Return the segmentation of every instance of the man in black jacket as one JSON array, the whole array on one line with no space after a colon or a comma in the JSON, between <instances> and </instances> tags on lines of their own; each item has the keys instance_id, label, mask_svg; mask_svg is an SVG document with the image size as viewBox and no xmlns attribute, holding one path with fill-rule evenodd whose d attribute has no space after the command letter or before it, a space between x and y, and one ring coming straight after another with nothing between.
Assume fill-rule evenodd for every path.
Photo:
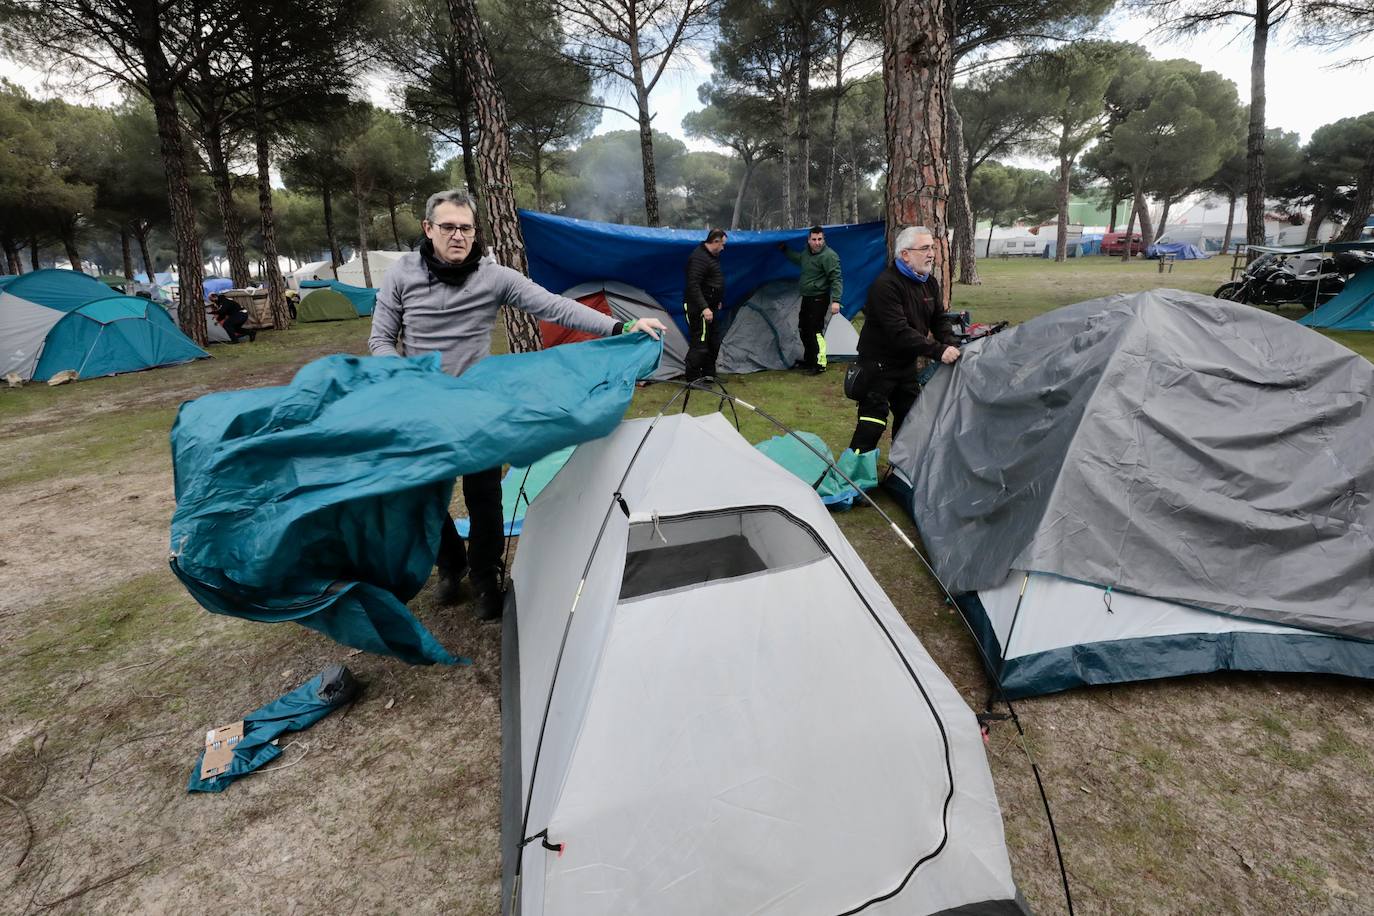
<instances>
[{"instance_id":1,"label":"man in black jacket","mask_svg":"<svg viewBox=\"0 0 1374 916\"><path fill-rule=\"evenodd\" d=\"M864 308L865 319L857 347L857 358L865 378L864 389L859 395L858 420L849 448L861 453L876 448L892 414L892 431L894 439L920 391L917 375L933 359L952 365L960 356L937 281L931 274L934 261L934 239L929 229L919 226L902 229L894 244L894 262L871 284Z\"/></svg>"},{"instance_id":2,"label":"man in black jacket","mask_svg":"<svg viewBox=\"0 0 1374 916\"><path fill-rule=\"evenodd\" d=\"M727 240L726 231L712 228L704 242L694 249L687 263L685 283L685 308L689 325L689 347L685 362L685 375L688 382L704 377L713 377L720 341L716 322L724 296L724 277L718 260Z\"/></svg>"}]
</instances>

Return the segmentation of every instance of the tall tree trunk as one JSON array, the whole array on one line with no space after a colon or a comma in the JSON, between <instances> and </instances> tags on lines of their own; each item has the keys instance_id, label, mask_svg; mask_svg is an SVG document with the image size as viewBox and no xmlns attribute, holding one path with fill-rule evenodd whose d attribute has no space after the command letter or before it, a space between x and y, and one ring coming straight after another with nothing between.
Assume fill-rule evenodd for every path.
<instances>
[{"instance_id":1,"label":"tall tree trunk","mask_svg":"<svg viewBox=\"0 0 1374 916\"><path fill-rule=\"evenodd\" d=\"M947 138L949 149L950 175L950 215L953 231L954 249L957 254L959 266L959 283L967 285L977 285L981 283L977 270L975 232L975 221L969 196L968 184L965 179L962 128L962 119L954 103L953 94L947 88L946 102L948 119L947 126Z\"/></svg>"},{"instance_id":2,"label":"tall tree trunk","mask_svg":"<svg viewBox=\"0 0 1374 916\"><path fill-rule=\"evenodd\" d=\"M263 259L274 330L286 330L289 326L290 315L285 296L286 284L281 271L275 231L275 221L270 179L269 158L269 127L266 121L265 105L261 86L264 76L261 72L258 59L254 58L253 76L254 90L254 121L259 209Z\"/></svg>"},{"instance_id":3,"label":"tall tree trunk","mask_svg":"<svg viewBox=\"0 0 1374 916\"><path fill-rule=\"evenodd\" d=\"M479 210L475 215L484 238L491 238L491 230L486 213L486 203L479 192L480 184L476 161L476 141L473 136L472 122L473 118L471 93L465 89L459 96L460 133L465 181L469 192L476 201Z\"/></svg>"},{"instance_id":4,"label":"tall tree trunk","mask_svg":"<svg viewBox=\"0 0 1374 916\"><path fill-rule=\"evenodd\" d=\"M344 263L334 224L332 204L332 188L326 184L322 189L323 215L325 232L330 251L330 268L335 280L337 280L337 268Z\"/></svg>"},{"instance_id":5,"label":"tall tree trunk","mask_svg":"<svg viewBox=\"0 0 1374 916\"><path fill-rule=\"evenodd\" d=\"M1366 151L1364 161L1358 174L1355 193L1351 208L1351 215L1344 228L1334 240L1341 242L1357 241L1374 207L1374 147Z\"/></svg>"},{"instance_id":6,"label":"tall tree trunk","mask_svg":"<svg viewBox=\"0 0 1374 916\"><path fill-rule=\"evenodd\" d=\"M31 235L29 240L30 262L32 270L36 271L40 269L40 252L37 237Z\"/></svg>"},{"instance_id":7,"label":"tall tree trunk","mask_svg":"<svg viewBox=\"0 0 1374 916\"><path fill-rule=\"evenodd\" d=\"M248 259L243 240L243 223L234 201L232 182L223 148L223 127L212 121L201 123L201 133L207 159L208 171L212 180L224 233L230 278L236 288L247 288L250 283L250 272Z\"/></svg>"},{"instance_id":8,"label":"tall tree trunk","mask_svg":"<svg viewBox=\"0 0 1374 916\"><path fill-rule=\"evenodd\" d=\"M744 198L753 173L757 165L756 161L751 158L744 158L744 171L737 192L731 218L730 231L737 230Z\"/></svg>"},{"instance_id":9,"label":"tall tree trunk","mask_svg":"<svg viewBox=\"0 0 1374 916\"><path fill-rule=\"evenodd\" d=\"M144 270L149 283L156 283L154 264L150 254L149 244L150 227L148 223L142 220L135 220L132 226L135 237L139 245L141 258L144 265Z\"/></svg>"},{"instance_id":10,"label":"tall tree trunk","mask_svg":"<svg viewBox=\"0 0 1374 916\"><path fill-rule=\"evenodd\" d=\"M810 76L812 57L812 30L813 10L808 0L792 0L800 41L798 69L797 154L796 194L793 222L796 227L811 226L810 203Z\"/></svg>"},{"instance_id":11,"label":"tall tree trunk","mask_svg":"<svg viewBox=\"0 0 1374 916\"><path fill-rule=\"evenodd\" d=\"M844 41L843 14L838 14L842 17L836 29L835 62L835 82L832 105L829 136L830 158L827 173L825 207L825 222L836 222L835 211L833 205L835 182L838 164L838 120L840 100L843 92L843 63L846 46ZM842 208L843 186L840 190Z\"/></svg>"},{"instance_id":12,"label":"tall tree trunk","mask_svg":"<svg viewBox=\"0 0 1374 916\"><path fill-rule=\"evenodd\" d=\"M948 165L945 134L945 88L949 86L952 63L951 37L945 32L949 16L945 0L918 3L907 0L882 0L885 129L888 167L885 196L888 251L896 232L909 225L924 225L932 231L937 248L935 268L947 308L950 294L950 271L946 220Z\"/></svg>"},{"instance_id":13,"label":"tall tree trunk","mask_svg":"<svg viewBox=\"0 0 1374 916\"><path fill-rule=\"evenodd\" d=\"M1265 64L1270 23L1270 0L1255 0L1254 31L1252 47L1251 76L1251 98L1247 145L1247 222L1246 241L1252 245L1262 245L1265 241L1265 158L1264 154L1266 93L1265 86Z\"/></svg>"},{"instance_id":14,"label":"tall tree trunk","mask_svg":"<svg viewBox=\"0 0 1374 916\"><path fill-rule=\"evenodd\" d=\"M854 146L851 142L851 167L850 171L851 175L852 207L852 212L850 222L856 224L860 222L859 193L859 183L860 181L859 170L852 164L857 162L855 155Z\"/></svg>"},{"instance_id":15,"label":"tall tree trunk","mask_svg":"<svg viewBox=\"0 0 1374 916\"><path fill-rule=\"evenodd\" d=\"M1234 216L1237 199L1237 195L1234 191L1228 192L1228 213L1222 248L1222 254L1229 252L1231 246L1231 242L1234 224Z\"/></svg>"},{"instance_id":16,"label":"tall tree trunk","mask_svg":"<svg viewBox=\"0 0 1374 916\"><path fill-rule=\"evenodd\" d=\"M635 71L636 81L637 107L646 220L646 226L657 227L660 221L659 204L656 186L656 167L655 163L651 121L652 114L649 108L649 95L647 90L642 87L642 76L637 65Z\"/></svg>"},{"instance_id":17,"label":"tall tree trunk","mask_svg":"<svg viewBox=\"0 0 1374 916\"><path fill-rule=\"evenodd\" d=\"M389 190L387 191L387 199L390 223L393 233L393 238L395 246L395 250L400 251L402 246L399 236L399 233L396 218L396 209L397 205L394 192Z\"/></svg>"},{"instance_id":18,"label":"tall tree trunk","mask_svg":"<svg viewBox=\"0 0 1374 916\"><path fill-rule=\"evenodd\" d=\"M1108 232L1116 232L1116 224L1118 216L1118 211L1119 201L1114 197L1111 204Z\"/></svg>"},{"instance_id":19,"label":"tall tree trunk","mask_svg":"<svg viewBox=\"0 0 1374 916\"><path fill-rule=\"evenodd\" d=\"M121 246L122 264L125 279L131 283L134 279L134 273L132 259L130 239L130 233L127 224L121 224L119 230Z\"/></svg>"},{"instance_id":20,"label":"tall tree trunk","mask_svg":"<svg viewBox=\"0 0 1374 916\"><path fill-rule=\"evenodd\" d=\"M782 145L783 175L783 214L781 222L785 224L791 224L794 211L794 182L793 171L794 147L784 136ZM785 131L789 127L792 107L785 99L781 107L782 111L781 123Z\"/></svg>"},{"instance_id":21,"label":"tall tree trunk","mask_svg":"<svg viewBox=\"0 0 1374 916\"><path fill-rule=\"evenodd\" d=\"M354 173L354 181L353 190L357 213L357 230L359 242L357 255L361 260L365 283L369 287L373 287L370 268L367 207L366 202L371 189L365 184L361 171Z\"/></svg>"},{"instance_id":22,"label":"tall tree trunk","mask_svg":"<svg viewBox=\"0 0 1374 916\"><path fill-rule=\"evenodd\" d=\"M985 249L985 257L991 257L991 244L995 227L995 215L988 220L990 222L988 239Z\"/></svg>"},{"instance_id":23,"label":"tall tree trunk","mask_svg":"<svg viewBox=\"0 0 1374 916\"><path fill-rule=\"evenodd\" d=\"M1322 222L1324 222L1329 211L1329 202L1325 196L1317 198L1314 202L1305 234L1304 244L1311 245L1316 243Z\"/></svg>"},{"instance_id":24,"label":"tall tree trunk","mask_svg":"<svg viewBox=\"0 0 1374 916\"><path fill-rule=\"evenodd\" d=\"M1165 234L1169 215L1173 201L1171 198L1165 195L1160 220L1157 230L1157 237L1161 237Z\"/></svg>"},{"instance_id":25,"label":"tall tree trunk","mask_svg":"<svg viewBox=\"0 0 1374 916\"><path fill-rule=\"evenodd\" d=\"M7 235L0 239L6 258L6 272L13 275L17 275L23 273L17 242Z\"/></svg>"},{"instance_id":26,"label":"tall tree trunk","mask_svg":"<svg viewBox=\"0 0 1374 916\"><path fill-rule=\"evenodd\" d=\"M178 311L180 329L199 345L208 345L203 294L203 253L189 186L184 141L177 110L174 87L166 75L166 64L161 58L161 50L154 44L151 50L145 50L144 59L148 76L147 87L153 107L159 135L161 157L168 189L168 201L177 256L179 294Z\"/></svg>"},{"instance_id":27,"label":"tall tree trunk","mask_svg":"<svg viewBox=\"0 0 1374 916\"><path fill-rule=\"evenodd\" d=\"M1059 173L1056 188L1056 240L1055 261L1060 264L1067 259L1068 213L1072 163L1074 159L1063 152L1068 142L1068 129L1066 125L1060 139Z\"/></svg>"},{"instance_id":28,"label":"tall tree trunk","mask_svg":"<svg viewBox=\"0 0 1374 916\"><path fill-rule=\"evenodd\" d=\"M464 63L476 108L479 133L478 158L482 181L481 196L486 202L491 228L491 246L499 262L523 273L528 273L526 254L516 209L509 160L508 125L504 100L498 87L474 0L448 0L449 15L456 32L470 37L463 46ZM542 345L537 319L506 304L502 310L509 346L512 353L539 350Z\"/></svg>"},{"instance_id":29,"label":"tall tree trunk","mask_svg":"<svg viewBox=\"0 0 1374 916\"><path fill-rule=\"evenodd\" d=\"M1137 188L1134 194L1136 209L1140 225L1142 255L1153 243L1154 235L1153 228L1148 206L1141 188Z\"/></svg>"},{"instance_id":30,"label":"tall tree trunk","mask_svg":"<svg viewBox=\"0 0 1374 916\"><path fill-rule=\"evenodd\" d=\"M537 146L533 151L532 161L533 167L533 189L535 193L535 200L536 210L542 212L544 208L543 189L543 146Z\"/></svg>"},{"instance_id":31,"label":"tall tree trunk","mask_svg":"<svg viewBox=\"0 0 1374 916\"><path fill-rule=\"evenodd\" d=\"M62 219L60 227L60 237L72 269L77 272L83 272L82 259L76 245L75 232L75 217Z\"/></svg>"},{"instance_id":32,"label":"tall tree trunk","mask_svg":"<svg viewBox=\"0 0 1374 916\"><path fill-rule=\"evenodd\" d=\"M1133 202L1128 220L1121 259L1124 262L1129 262L1132 256L1132 239L1138 211L1138 205ZM1133 197L1133 201L1137 199Z\"/></svg>"}]
</instances>

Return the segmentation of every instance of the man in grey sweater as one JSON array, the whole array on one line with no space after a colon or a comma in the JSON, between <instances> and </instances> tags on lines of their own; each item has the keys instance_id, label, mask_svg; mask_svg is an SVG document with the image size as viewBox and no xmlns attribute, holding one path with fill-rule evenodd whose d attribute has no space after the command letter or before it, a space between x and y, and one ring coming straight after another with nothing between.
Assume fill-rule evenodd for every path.
<instances>
[{"instance_id":1,"label":"man in grey sweater","mask_svg":"<svg viewBox=\"0 0 1374 916\"><path fill-rule=\"evenodd\" d=\"M474 201L464 190L446 190L428 198L423 228L426 235L418 251L405 254L388 270L376 299L369 345L373 355L415 355L439 353L444 371L456 377L490 353L492 327L501 304L507 304L570 328L604 336L643 331L657 339L664 325L651 317L623 323L578 302L548 292L517 271L500 265L485 254L476 226ZM462 487L471 525L467 546L450 523L442 531L438 562L441 604L453 604L462 598L462 578L468 574L476 595L476 613L481 620L499 617L503 604L501 556L504 532L501 499L501 467L463 476Z\"/></svg>"}]
</instances>

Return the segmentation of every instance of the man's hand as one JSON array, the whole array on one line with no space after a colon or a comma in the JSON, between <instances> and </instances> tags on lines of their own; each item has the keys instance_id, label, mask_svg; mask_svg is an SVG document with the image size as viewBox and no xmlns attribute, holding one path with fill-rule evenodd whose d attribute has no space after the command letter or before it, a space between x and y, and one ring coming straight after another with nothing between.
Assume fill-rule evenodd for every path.
<instances>
[{"instance_id":1,"label":"man's hand","mask_svg":"<svg viewBox=\"0 0 1374 916\"><path fill-rule=\"evenodd\" d=\"M661 333L667 330L665 326L659 319L649 317L645 317L636 320L630 329L631 333L642 331L656 340L660 339Z\"/></svg>"},{"instance_id":2,"label":"man's hand","mask_svg":"<svg viewBox=\"0 0 1374 916\"><path fill-rule=\"evenodd\" d=\"M830 307L831 314L838 314L841 309L841 303L834 301L836 302L831 302Z\"/></svg>"},{"instance_id":3,"label":"man's hand","mask_svg":"<svg viewBox=\"0 0 1374 916\"><path fill-rule=\"evenodd\" d=\"M961 351L957 348L952 346L947 346L941 355L941 362L947 365L951 365L959 359L961 355Z\"/></svg>"},{"instance_id":4,"label":"man's hand","mask_svg":"<svg viewBox=\"0 0 1374 916\"><path fill-rule=\"evenodd\" d=\"M702 310L702 316L705 321L709 322L713 321L713 311L708 308Z\"/></svg>"}]
</instances>

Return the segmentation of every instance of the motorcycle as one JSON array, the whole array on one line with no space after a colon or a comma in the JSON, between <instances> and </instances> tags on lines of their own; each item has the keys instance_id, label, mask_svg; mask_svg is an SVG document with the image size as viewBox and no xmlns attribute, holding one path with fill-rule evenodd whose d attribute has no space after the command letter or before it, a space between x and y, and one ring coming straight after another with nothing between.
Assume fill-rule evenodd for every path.
<instances>
[{"instance_id":1,"label":"motorcycle","mask_svg":"<svg viewBox=\"0 0 1374 916\"><path fill-rule=\"evenodd\" d=\"M1312 310L1324 304L1343 291L1350 276L1374 262L1365 252L1342 251L1331 255L1320 253L1293 254L1272 252L1264 254L1248 265L1238 281L1223 284L1212 294L1217 298L1236 302L1277 307L1287 303L1298 303Z\"/></svg>"}]
</instances>

